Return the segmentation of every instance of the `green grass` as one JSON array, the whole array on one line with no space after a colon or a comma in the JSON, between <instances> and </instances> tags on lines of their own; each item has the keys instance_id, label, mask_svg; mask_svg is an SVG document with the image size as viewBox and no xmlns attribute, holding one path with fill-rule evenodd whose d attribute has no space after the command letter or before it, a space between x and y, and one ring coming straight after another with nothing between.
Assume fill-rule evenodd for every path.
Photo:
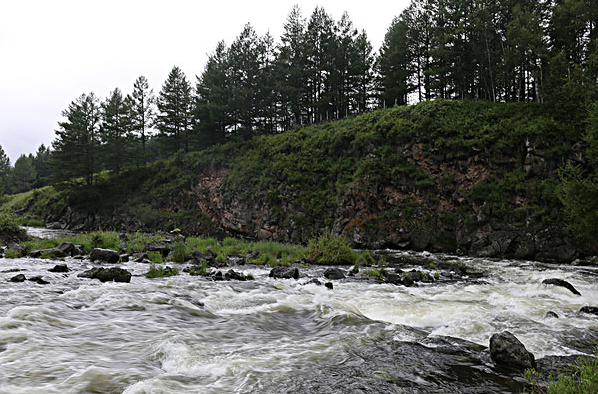
<instances>
[{"instance_id":1,"label":"green grass","mask_svg":"<svg viewBox=\"0 0 598 394\"><path fill-rule=\"evenodd\" d=\"M158 267L154 264L152 263L148 271L145 275L146 278L159 278L173 276L178 275L179 273L178 269L176 267L168 269L170 267L158 266Z\"/></svg>"},{"instance_id":2,"label":"green grass","mask_svg":"<svg viewBox=\"0 0 598 394\"><path fill-rule=\"evenodd\" d=\"M366 270L365 273L368 276L381 280L385 279L384 278L381 270L373 269L375 270Z\"/></svg>"},{"instance_id":3,"label":"green grass","mask_svg":"<svg viewBox=\"0 0 598 394\"><path fill-rule=\"evenodd\" d=\"M0 237L24 237L26 234L25 230L21 228L13 216L6 214L0 214Z\"/></svg>"},{"instance_id":4,"label":"green grass","mask_svg":"<svg viewBox=\"0 0 598 394\"><path fill-rule=\"evenodd\" d=\"M569 375L562 374L555 378L551 376L547 387L542 387L538 382L538 374L533 370L526 370L525 375L526 379L532 388L531 392L524 393L545 394L591 394L598 393L598 355L595 350L593 356L587 357L581 357L576 365L573 373Z\"/></svg>"},{"instance_id":5,"label":"green grass","mask_svg":"<svg viewBox=\"0 0 598 394\"><path fill-rule=\"evenodd\" d=\"M318 237L310 240L308 244L308 260L317 264L336 265L353 265L357 259L357 254L350 246L349 242L346 238L339 235L322 235Z\"/></svg>"},{"instance_id":6,"label":"green grass","mask_svg":"<svg viewBox=\"0 0 598 394\"><path fill-rule=\"evenodd\" d=\"M157 252L148 252L147 254L149 259L152 263L153 264L160 264L164 263L163 257L161 253Z\"/></svg>"}]
</instances>

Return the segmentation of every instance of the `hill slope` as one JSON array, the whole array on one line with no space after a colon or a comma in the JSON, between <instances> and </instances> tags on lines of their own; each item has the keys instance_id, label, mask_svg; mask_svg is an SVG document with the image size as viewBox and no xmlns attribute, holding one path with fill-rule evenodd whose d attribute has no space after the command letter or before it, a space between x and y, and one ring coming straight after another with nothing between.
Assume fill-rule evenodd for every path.
<instances>
[{"instance_id":1,"label":"hill slope","mask_svg":"<svg viewBox=\"0 0 598 394\"><path fill-rule=\"evenodd\" d=\"M386 246L484 256L499 256L552 261L570 261L580 254L595 252L595 245L579 245L565 233L560 204L555 193L559 166L570 159L575 163L583 161L579 130L568 123L557 121L542 105L517 103L503 104L480 102L435 100L414 106L375 111L352 119L322 124L238 143L231 143L109 176L104 175L93 191L73 190L49 203L45 213L46 223L68 228L163 229L180 228L187 232L211 235L231 234L249 237L261 237L302 243L323 229L345 234L357 247L374 248Z\"/></svg>"}]
</instances>

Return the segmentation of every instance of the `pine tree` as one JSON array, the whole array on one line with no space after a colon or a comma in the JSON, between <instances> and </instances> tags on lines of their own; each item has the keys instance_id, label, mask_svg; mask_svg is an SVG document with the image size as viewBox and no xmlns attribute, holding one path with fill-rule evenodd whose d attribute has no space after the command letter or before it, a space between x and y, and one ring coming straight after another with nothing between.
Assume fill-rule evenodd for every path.
<instances>
[{"instance_id":1,"label":"pine tree","mask_svg":"<svg viewBox=\"0 0 598 394\"><path fill-rule=\"evenodd\" d=\"M84 177L87 187L91 188L94 183L94 174L100 168L98 159L100 147L99 134L100 106L99 101L93 93L80 95L77 99L70 103L68 108L62 114L66 121L59 122L59 129L55 131L56 139L52 142L53 152L51 156L51 164L52 172L55 181L77 182L76 177Z\"/></svg>"},{"instance_id":2,"label":"pine tree","mask_svg":"<svg viewBox=\"0 0 598 394\"><path fill-rule=\"evenodd\" d=\"M180 149L184 149L187 153L190 148L192 126L191 105L191 87L186 77L180 68L174 66L160 91L157 103L158 111L156 122L162 141L162 150L168 154L176 153Z\"/></svg>"},{"instance_id":3,"label":"pine tree","mask_svg":"<svg viewBox=\"0 0 598 394\"><path fill-rule=\"evenodd\" d=\"M116 88L110 94L104 103L102 103L102 122L100 128L100 137L102 145L104 167L114 171L119 172L124 168L126 159L130 155L133 136L132 132L133 126L132 108L133 104L130 99L124 98L120 90Z\"/></svg>"},{"instance_id":4,"label":"pine tree","mask_svg":"<svg viewBox=\"0 0 598 394\"><path fill-rule=\"evenodd\" d=\"M135 133L137 138L141 143L141 163L144 164L147 162L146 147L147 140L151 137L150 129L149 128L154 119L154 112L155 98L153 94L153 90L149 88L149 84L147 78L143 76L139 76L135 82L133 91L131 97L132 128Z\"/></svg>"},{"instance_id":5,"label":"pine tree","mask_svg":"<svg viewBox=\"0 0 598 394\"><path fill-rule=\"evenodd\" d=\"M36 178L36 173L33 164L33 155L21 155L16 161L11 174L12 193L20 193L31 190Z\"/></svg>"},{"instance_id":6,"label":"pine tree","mask_svg":"<svg viewBox=\"0 0 598 394\"><path fill-rule=\"evenodd\" d=\"M8 180L11 168L10 163L10 159L9 159L1 145L0 146L0 196L8 192L9 184Z\"/></svg>"},{"instance_id":7,"label":"pine tree","mask_svg":"<svg viewBox=\"0 0 598 394\"><path fill-rule=\"evenodd\" d=\"M220 40L215 50L209 57L203 72L197 79L195 93L194 108L195 126L198 132L199 139L207 146L217 143L223 143L225 140L227 129L231 124L229 102L230 96L230 92L228 51L224 42Z\"/></svg>"},{"instance_id":8,"label":"pine tree","mask_svg":"<svg viewBox=\"0 0 598 394\"><path fill-rule=\"evenodd\" d=\"M43 144L41 144L38 148L35 155L33 159L33 165L36 173L36 177L34 185L35 188L39 188L47 185L51 176L50 166L49 162L51 153L50 149Z\"/></svg>"}]
</instances>

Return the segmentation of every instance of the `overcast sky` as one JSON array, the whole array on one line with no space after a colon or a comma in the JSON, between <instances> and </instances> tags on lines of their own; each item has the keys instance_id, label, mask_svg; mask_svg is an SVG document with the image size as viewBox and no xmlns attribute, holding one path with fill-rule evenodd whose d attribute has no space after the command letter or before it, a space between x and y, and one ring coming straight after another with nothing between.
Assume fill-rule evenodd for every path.
<instances>
[{"instance_id":1,"label":"overcast sky","mask_svg":"<svg viewBox=\"0 0 598 394\"><path fill-rule=\"evenodd\" d=\"M142 0L1 0L0 5L0 144L9 156L12 165L21 154L34 153L40 144L50 144L62 112L79 94L93 92L102 99L117 86L126 93L131 91L134 80L140 75L146 75L156 94L173 66L179 66L193 84L196 76L201 73L208 55L222 39L229 45L241 31L245 23L250 22L260 35L268 31L278 40L285 20L294 4L299 4L305 17L309 17L315 6L322 6L337 21L346 10L357 29L365 29L374 48L378 48L393 17L401 12L410 0L386 1L349 1L327 0L314 1L280 0L276 1L178 0L158 1Z\"/></svg>"}]
</instances>

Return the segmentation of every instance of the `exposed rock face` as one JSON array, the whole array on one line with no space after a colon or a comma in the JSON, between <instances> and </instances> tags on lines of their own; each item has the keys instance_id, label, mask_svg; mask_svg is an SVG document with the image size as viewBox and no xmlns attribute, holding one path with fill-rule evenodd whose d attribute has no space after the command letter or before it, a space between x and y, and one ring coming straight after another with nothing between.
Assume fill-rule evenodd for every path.
<instances>
[{"instance_id":1,"label":"exposed rock face","mask_svg":"<svg viewBox=\"0 0 598 394\"><path fill-rule=\"evenodd\" d=\"M324 277L330 280L334 280L343 279L345 278L343 271L338 268L328 268L324 273Z\"/></svg>"},{"instance_id":2,"label":"exposed rock face","mask_svg":"<svg viewBox=\"0 0 598 394\"><path fill-rule=\"evenodd\" d=\"M563 287L569 290L574 294L579 296L581 295L577 289L572 285L568 282L564 280L556 278L549 278L551 279L546 279L542 281L542 284L551 285L562 287Z\"/></svg>"},{"instance_id":3,"label":"exposed rock face","mask_svg":"<svg viewBox=\"0 0 598 394\"><path fill-rule=\"evenodd\" d=\"M299 279L299 272L298 268L286 267L280 266L274 268L270 271L269 276L274 278L289 279L293 278L294 279Z\"/></svg>"},{"instance_id":4,"label":"exposed rock face","mask_svg":"<svg viewBox=\"0 0 598 394\"><path fill-rule=\"evenodd\" d=\"M120 257L119 253L113 250L99 248L95 248L91 251L90 258L93 262L97 260L110 264L115 264L119 262Z\"/></svg>"},{"instance_id":5,"label":"exposed rock face","mask_svg":"<svg viewBox=\"0 0 598 394\"><path fill-rule=\"evenodd\" d=\"M122 282L129 283L131 279L131 273L124 269L115 267L107 268L103 268L97 267L83 272L78 275L78 277L85 278L94 279L98 279L102 282L112 281L117 282Z\"/></svg>"},{"instance_id":6,"label":"exposed rock face","mask_svg":"<svg viewBox=\"0 0 598 394\"><path fill-rule=\"evenodd\" d=\"M491 356L495 363L509 368L521 370L529 368L535 368L536 364L534 355L528 351L525 347L514 335L507 331L501 333L492 335L490 339L490 350Z\"/></svg>"}]
</instances>

